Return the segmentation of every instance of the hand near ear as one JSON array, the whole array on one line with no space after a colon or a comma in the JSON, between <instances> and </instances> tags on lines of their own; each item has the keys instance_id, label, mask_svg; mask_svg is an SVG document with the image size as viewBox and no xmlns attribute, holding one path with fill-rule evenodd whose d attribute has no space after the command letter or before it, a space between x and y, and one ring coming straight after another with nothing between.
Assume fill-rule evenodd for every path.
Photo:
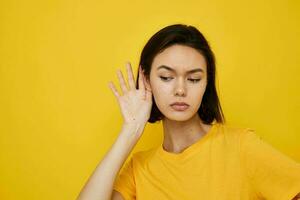
<instances>
[{"instance_id":1,"label":"hand near ear","mask_svg":"<svg viewBox=\"0 0 300 200\"><path fill-rule=\"evenodd\" d=\"M118 92L113 83L109 81L109 86L118 101L125 124L132 124L136 123L141 124L146 124L150 116L152 105L152 92L149 84L147 84L146 79L142 71L141 67L139 67L139 77L138 84L140 88L136 89L135 80L132 70L131 64L128 61L126 64L126 69L128 77L127 78L129 86L127 86L122 73L118 68L117 74L122 92L122 94Z\"/></svg>"}]
</instances>

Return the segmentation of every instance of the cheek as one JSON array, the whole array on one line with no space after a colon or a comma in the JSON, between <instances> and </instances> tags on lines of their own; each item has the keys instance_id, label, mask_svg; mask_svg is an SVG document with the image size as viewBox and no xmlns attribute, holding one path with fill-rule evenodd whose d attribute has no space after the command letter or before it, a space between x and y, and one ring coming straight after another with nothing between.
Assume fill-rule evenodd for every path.
<instances>
[{"instance_id":1,"label":"cheek","mask_svg":"<svg viewBox=\"0 0 300 200\"><path fill-rule=\"evenodd\" d=\"M159 88L154 88L154 90L152 90L152 93L155 100L157 104L163 104L169 97L170 99L170 94L169 96L170 91L169 90L162 87L157 87Z\"/></svg>"},{"instance_id":2,"label":"cheek","mask_svg":"<svg viewBox=\"0 0 300 200\"><path fill-rule=\"evenodd\" d=\"M170 97L171 87L160 83L158 82L152 82L151 85L152 93L155 100L156 104L162 105L162 106L167 103Z\"/></svg>"},{"instance_id":3,"label":"cheek","mask_svg":"<svg viewBox=\"0 0 300 200\"><path fill-rule=\"evenodd\" d=\"M201 101L205 92L206 88L206 84L203 84L199 85L199 86L192 89L194 91L190 91L189 94L189 98L196 104L201 104Z\"/></svg>"},{"instance_id":4,"label":"cheek","mask_svg":"<svg viewBox=\"0 0 300 200\"><path fill-rule=\"evenodd\" d=\"M197 95L202 96L204 93L206 89L206 84L201 84L196 88L196 92L193 92Z\"/></svg>"}]
</instances>

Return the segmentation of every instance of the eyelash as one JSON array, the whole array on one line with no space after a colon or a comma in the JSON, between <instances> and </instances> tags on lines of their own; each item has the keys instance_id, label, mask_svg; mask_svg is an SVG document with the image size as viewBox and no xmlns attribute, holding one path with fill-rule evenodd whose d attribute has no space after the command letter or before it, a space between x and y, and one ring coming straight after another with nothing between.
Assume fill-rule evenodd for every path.
<instances>
[{"instance_id":1,"label":"eyelash","mask_svg":"<svg viewBox=\"0 0 300 200\"><path fill-rule=\"evenodd\" d=\"M192 83L196 83L200 81L202 79L189 79L187 80L191 80ZM166 77L160 76L161 80L165 81L166 82L169 80L165 80L172 77Z\"/></svg>"}]
</instances>

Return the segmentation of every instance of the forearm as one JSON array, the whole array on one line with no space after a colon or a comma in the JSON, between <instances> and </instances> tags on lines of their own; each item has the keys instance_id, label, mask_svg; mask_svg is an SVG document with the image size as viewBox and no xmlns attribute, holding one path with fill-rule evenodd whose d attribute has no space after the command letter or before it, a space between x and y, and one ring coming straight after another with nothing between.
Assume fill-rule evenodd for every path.
<instances>
[{"instance_id":1,"label":"forearm","mask_svg":"<svg viewBox=\"0 0 300 200\"><path fill-rule=\"evenodd\" d=\"M122 130L112 147L97 166L93 173L78 196L77 200L110 200L112 194L114 181L124 163L137 142L139 138L140 131L143 131L143 126L133 125L123 125Z\"/></svg>"}]
</instances>

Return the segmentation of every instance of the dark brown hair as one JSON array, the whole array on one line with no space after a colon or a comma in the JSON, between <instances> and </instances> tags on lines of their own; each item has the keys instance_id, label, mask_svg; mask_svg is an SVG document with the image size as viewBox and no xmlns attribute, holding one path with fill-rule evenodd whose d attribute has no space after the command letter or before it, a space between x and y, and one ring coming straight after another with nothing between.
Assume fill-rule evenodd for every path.
<instances>
[{"instance_id":1,"label":"dark brown hair","mask_svg":"<svg viewBox=\"0 0 300 200\"><path fill-rule=\"evenodd\" d=\"M160 30L151 37L146 44L143 49L141 53L140 60L139 64L144 72L146 78L150 81L150 76L151 66L155 56L160 53L166 48L176 44L184 45L195 49L205 57L207 65L207 84L198 113L198 114L202 121L206 124L211 124L215 120L220 123L225 123L225 118L220 104L215 85L215 77L216 71L215 62L215 58L214 54L211 49L208 42L200 31L196 28L194 26L181 24L175 24L166 27ZM152 97L152 108L150 116L148 122L153 123L163 119L163 115L158 108L156 104L153 95ZM138 83L138 73L136 83L137 89L139 88Z\"/></svg>"}]
</instances>

